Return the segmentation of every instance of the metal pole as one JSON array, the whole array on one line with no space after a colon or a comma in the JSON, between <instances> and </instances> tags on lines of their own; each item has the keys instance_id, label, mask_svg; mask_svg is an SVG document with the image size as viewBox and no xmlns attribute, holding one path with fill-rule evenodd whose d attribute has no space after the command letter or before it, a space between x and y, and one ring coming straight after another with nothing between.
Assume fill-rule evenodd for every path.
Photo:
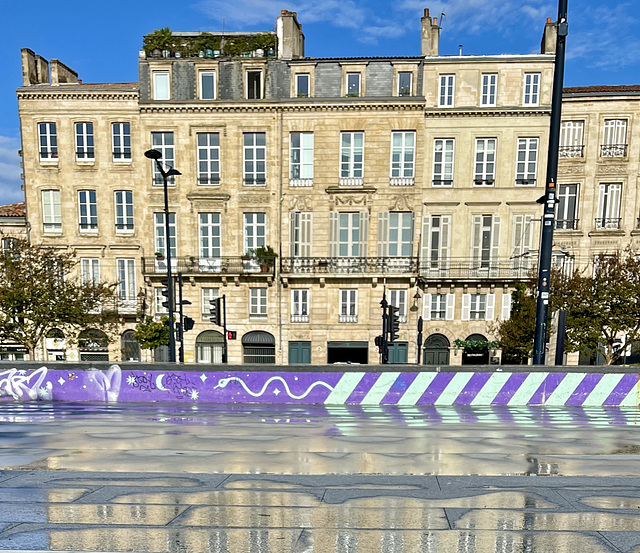
<instances>
[{"instance_id":1,"label":"metal pole","mask_svg":"<svg viewBox=\"0 0 640 553\"><path fill-rule=\"evenodd\" d=\"M388 349L387 334L389 330L388 318L388 314L387 310L388 306L388 303L386 299L386 287L383 291L383 296L382 300L380 304L383 310L382 323L382 355L381 364L388 364L388 356L389 354Z\"/></svg>"},{"instance_id":2,"label":"metal pole","mask_svg":"<svg viewBox=\"0 0 640 553\"><path fill-rule=\"evenodd\" d=\"M178 357L180 363L184 363L184 330L183 303L183 286L182 273L178 273L179 307L179 323L180 333L179 331L180 339L179 355Z\"/></svg>"},{"instance_id":3,"label":"metal pole","mask_svg":"<svg viewBox=\"0 0 640 553\"><path fill-rule=\"evenodd\" d=\"M226 320L226 295L223 294L222 299L223 324L223 355L222 362L226 364L228 361L228 348Z\"/></svg>"},{"instance_id":4,"label":"metal pole","mask_svg":"<svg viewBox=\"0 0 640 553\"><path fill-rule=\"evenodd\" d=\"M541 365L545 364L546 340L546 333L548 321L548 310L554 223L555 213L559 139L560 132L566 37L568 32L567 15L567 0L559 0L556 48L549 145L543 217L542 221L537 298L536 323L534 340L533 365Z\"/></svg>"},{"instance_id":5,"label":"metal pole","mask_svg":"<svg viewBox=\"0 0 640 553\"><path fill-rule=\"evenodd\" d=\"M165 233L165 243L167 266L168 304L169 302L169 324L170 328L169 343L169 362L176 362L176 350L174 320L174 292L172 276L172 268L170 242L169 210L168 205L168 175L161 166L160 162L156 159L157 166L161 173L163 178L164 192L164 211Z\"/></svg>"},{"instance_id":6,"label":"metal pole","mask_svg":"<svg viewBox=\"0 0 640 553\"><path fill-rule=\"evenodd\" d=\"M421 349L422 345L423 319L421 315L418 319L417 328L417 364L420 365L421 359Z\"/></svg>"},{"instance_id":7,"label":"metal pole","mask_svg":"<svg viewBox=\"0 0 640 553\"><path fill-rule=\"evenodd\" d=\"M564 350L566 327L566 312L563 308L558 311L557 332L557 340L555 358L555 365L564 365Z\"/></svg>"}]
</instances>

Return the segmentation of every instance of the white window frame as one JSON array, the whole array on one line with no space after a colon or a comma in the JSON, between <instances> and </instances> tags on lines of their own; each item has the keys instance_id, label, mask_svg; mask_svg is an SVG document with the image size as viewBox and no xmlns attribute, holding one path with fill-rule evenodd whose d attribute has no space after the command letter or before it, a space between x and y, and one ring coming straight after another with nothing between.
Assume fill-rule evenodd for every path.
<instances>
[{"instance_id":1,"label":"white window frame","mask_svg":"<svg viewBox=\"0 0 640 553\"><path fill-rule=\"evenodd\" d=\"M455 300L455 293L440 293L432 294L428 293L424 295L423 312L423 320L445 320L449 321L454 320Z\"/></svg>"},{"instance_id":2,"label":"white window frame","mask_svg":"<svg viewBox=\"0 0 640 553\"><path fill-rule=\"evenodd\" d=\"M312 186L314 173L314 132L290 132L290 144L289 159L290 163L289 176L289 186Z\"/></svg>"},{"instance_id":3,"label":"white window frame","mask_svg":"<svg viewBox=\"0 0 640 553\"><path fill-rule=\"evenodd\" d=\"M42 122L38 124L39 150L39 156L41 161L56 161L57 163L58 157L57 134L56 123L54 122Z\"/></svg>"},{"instance_id":4,"label":"white window frame","mask_svg":"<svg viewBox=\"0 0 640 553\"><path fill-rule=\"evenodd\" d=\"M494 186L495 181L497 142L497 138L476 138L475 143L474 170L474 186Z\"/></svg>"},{"instance_id":5,"label":"white window frame","mask_svg":"<svg viewBox=\"0 0 640 553\"><path fill-rule=\"evenodd\" d=\"M243 186L266 186L266 132L245 132L243 135Z\"/></svg>"},{"instance_id":6,"label":"white window frame","mask_svg":"<svg viewBox=\"0 0 640 553\"><path fill-rule=\"evenodd\" d=\"M166 258L167 253L166 248L165 225L164 218L164 212L154 212L154 236L155 252L164 255ZM176 235L176 213L171 211L168 215L169 225L169 242L172 266L176 265L177 252Z\"/></svg>"},{"instance_id":7,"label":"white window frame","mask_svg":"<svg viewBox=\"0 0 640 553\"><path fill-rule=\"evenodd\" d=\"M340 185L363 185L364 163L364 132L360 131L343 131L340 135Z\"/></svg>"},{"instance_id":8,"label":"white window frame","mask_svg":"<svg viewBox=\"0 0 640 553\"><path fill-rule=\"evenodd\" d=\"M137 301L136 286L135 259L127 258L120 258L116 260L118 280L118 296L119 300Z\"/></svg>"},{"instance_id":9,"label":"white window frame","mask_svg":"<svg viewBox=\"0 0 640 553\"><path fill-rule=\"evenodd\" d=\"M291 289L291 323L309 323L310 293L310 289Z\"/></svg>"},{"instance_id":10,"label":"white window frame","mask_svg":"<svg viewBox=\"0 0 640 553\"><path fill-rule=\"evenodd\" d=\"M515 178L516 186L535 186L537 179L538 157L539 139L535 137L518 138L516 165L516 174Z\"/></svg>"},{"instance_id":11,"label":"white window frame","mask_svg":"<svg viewBox=\"0 0 640 553\"><path fill-rule=\"evenodd\" d=\"M255 288L250 288L249 314L252 319L266 319L268 312L267 295L268 287L261 287Z\"/></svg>"},{"instance_id":12,"label":"white window frame","mask_svg":"<svg viewBox=\"0 0 640 553\"><path fill-rule=\"evenodd\" d=\"M454 101L455 79L455 74L443 74L439 76L439 86L438 107L454 107Z\"/></svg>"},{"instance_id":13,"label":"white window frame","mask_svg":"<svg viewBox=\"0 0 640 553\"><path fill-rule=\"evenodd\" d=\"M603 130L603 137L601 149L601 157L626 157L627 153L627 147L626 140L628 123L627 119L618 118L604 119Z\"/></svg>"},{"instance_id":14,"label":"white window frame","mask_svg":"<svg viewBox=\"0 0 640 553\"><path fill-rule=\"evenodd\" d=\"M60 190L42 190L42 197L43 221L43 233L54 233L58 234L62 232L61 198Z\"/></svg>"},{"instance_id":15,"label":"white window frame","mask_svg":"<svg viewBox=\"0 0 640 553\"><path fill-rule=\"evenodd\" d=\"M511 315L512 305L512 293L502 293L502 297L501 320L505 321L510 319Z\"/></svg>"},{"instance_id":16,"label":"white window frame","mask_svg":"<svg viewBox=\"0 0 640 553\"><path fill-rule=\"evenodd\" d=\"M131 128L129 122L113 122L111 126L112 128L112 158L115 163L130 163L132 158L131 143Z\"/></svg>"},{"instance_id":17,"label":"white window frame","mask_svg":"<svg viewBox=\"0 0 640 553\"><path fill-rule=\"evenodd\" d=\"M407 289L388 289L389 298L388 303L394 307L398 308L398 312L399 322L406 323L407 319Z\"/></svg>"},{"instance_id":18,"label":"white window frame","mask_svg":"<svg viewBox=\"0 0 640 553\"><path fill-rule=\"evenodd\" d=\"M344 323L357 323L358 319L358 289L339 289L339 312L338 321Z\"/></svg>"},{"instance_id":19,"label":"white window frame","mask_svg":"<svg viewBox=\"0 0 640 553\"><path fill-rule=\"evenodd\" d=\"M245 71L245 99L254 100L264 99L264 71L260 68L247 68ZM253 83L259 83L259 91L250 85ZM257 80L249 78L252 75L259 74L259 79Z\"/></svg>"},{"instance_id":20,"label":"white window frame","mask_svg":"<svg viewBox=\"0 0 640 553\"><path fill-rule=\"evenodd\" d=\"M481 106L490 107L496 107L498 73L484 73L481 77L482 81L481 98Z\"/></svg>"},{"instance_id":21,"label":"white window frame","mask_svg":"<svg viewBox=\"0 0 640 553\"><path fill-rule=\"evenodd\" d=\"M398 74L397 90L397 94L399 97L406 96L413 96L413 73L410 71L399 71ZM402 85L401 80L401 76L409 76L409 82L408 87Z\"/></svg>"},{"instance_id":22,"label":"white window frame","mask_svg":"<svg viewBox=\"0 0 640 553\"><path fill-rule=\"evenodd\" d=\"M556 214L555 221L556 229L577 230L578 216L579 185L575 183L569 184L559 184L557 194L558 203L556 206Z\"/></svg>"},{"instance_id":23,"label":"white window frame","mask_svg":"<svg viewBox=\"0 0 640 553\"><path fill-rule=\"evenodd\" d=\"M151 133L152 149L158 150L161 154L160 162L166 171L173 167L175 163L175 148L174 133L170 131L155 131ZM150 160L152 167L152 182L153 186L164 186L164 181L162 175L158 170L156 160ZM175 186L175 176L171 175L167 179L168 186Z\"/></svg>"},{"instance_id":24,"label":"white window frame","mask_svg":"<svg viewBox=\"0 0 640 553\"><path fill-rule=\"evenodd\" d=\"M295 73L295 93L296 97L302 97L307 98L311 96L310 84L311 82L310 73ZM307 92L301 92L300 87L301 82L300 81L301 79L306 80L306 86Z\"/></svg>"},{"instance_id":25,"label":"white window frame","mask_svg":"<svg viewBox=\"0 0 640 553\"><path fill-rule=\"evenodd\" d=\"M202 265L203 260L212 259L220 260L221 255L221 246L222 242L221 229L221 217L220 213L214 212L200 212L198 215L199 256Z\"/></svg>"},{"instance_id":26,"label":"white window frame","mask_svg":"<svg viewBox=\"0 0 640 553\"><path fill-rule=\"evenodd\" d=\"M463 294L462 299L462 321L479 320L490 321L494 319L495 303L495 294Z\"/></svg>"},{"instance_id":27,"label":"white window frame","mask_svg":"<svg viewBox=\"0 0 640 553\"><path fill-rule=\"evenodd\" d=\"M451 241L452 219L452 215L432 214L423 217L423 224L421 262L421 266L422 270L431 273L446 275L449 268L451 253Z\"/></svg>"},{"instance_id":28,"label":"white window frame","mask_svg":"<svg viewBox=\"0 0 640 553\"><path fill-rule=\"evenodd\" d=\"M100 283L100 262L99 258L81 258L81 280L83 284L90 283Z\"/></svg>"},{"instance_id":29,"label":"white window frame","mask_svg":"<svg viewBox=\"0 0 640 553\"><path fill-rule=\"evenodd\" d=\"M392 131L391 136L390 185L414 185L415 167L416 131Z\"/></svg>"},{"instance_id":30,"label":"white window frame","mask_svg":"<svg viewBox=\"0 0 640 553\"><path fill-rule=\"evenodd\" d=\"M77 122L74 124L75 132L75 143L76 147L75 151L76 157L76 161L94 161L95 157L95 149L93 127L93 122Z\"/></svg>"},{"instance_id":31,"label":"white window frame","mask_svg":"<svg viewBox=\"0 0 640 553\"><path fill-rule=\"evenodd\" d=\"M78 190L78 216L79 228L81 233L97 233L98 229L97 200L97 195L95 190Z\"/></svg>"},{"instance_id":32,"label":"white window frame","mask_svg":"<svg viewBox=\"0 0 640 553\"><path fill-rule=\"evenodd\" d=\"M216 71L211 69L199 71L199 100L215 100L217 91L216 82ZM205 91L207 87L205 87L205 79L211 79L211 95L205 95Z\"/></svg>"},{"instance_id":33,"label":"white window frame","mask_svg":"<svg viewBox=\"0 0 640 553\"><path fill-rule=\"evenodd\" d=\"M245 253L262 246L266 246L267 218L265 212L244 212L243 217L244 243L244 251Z\"/></svg>"},{"instance_id":34,"label":"white window frame","mask_svg":"<svg viewBox=\"0 0 640 553\"><path fill-rule=\"evenodd\" d=\"M499 259L500 227L501 219L499 215L482 214L472 215L472 228L471 255L473 266L477 271L495 270Z\"/></svg>"},{"instance_id":35,"label":"white window frame","mask_svg":"<svg viewBox=\"0 0 640 553\"><path fill-rule=\"evenodd\" d=\"M346 80L345 84L346 96L353 97L360 97L362 88L361 86L362 82L362 76L360 72L346 72Z\"/></svg>"},{"instance_id":36,"label":"white window frame","mask_svg":"<svg viewBox=\"0 0 640 553\"><path fill-rule=\"evenodd\" d=\"M540 87L541 73L538 72L524 73L523 100L523 105L534 106L538 106L540 101Z\"/></svg>"},{"instance_id":37,"label":"white window frame","mask_svg":"<svg viewBox=\"0 0 640 553\"><path fill-rule=\"evenodd\" d=\"M380 252L380 257L399 257L410 258L413 254L413 238L414 216L413 212L385 212L389 214L386 222L387 230L386 236L380 236L381 241L386 241L383 251Z\"/></svg>"},{"instance_id":38,"label":"white window frame","mask_svg":"<svg viewBox=\"0 0 640 553\"><path fill-rule=\"evenodd\" d=\"M134 230L133 195L133 191L129 190L114 190L115 226L116 234L131 234Z\"/></svg>"},{"instance_id":39,"label":"white window frame","mask_svg":"<svg viewBox=\"0 0 640 553\"><path fill-rule=\"evenodd\" d=\"M448 139L434 139L433 170L433 175L432 186L437 187L453 187L455 144L455 139L451 138Z\"/></svg>"},{"instance_id":40,"label":"white window frame","mask_svg":"<svg viewBox=\"0 0 640 553\"><path fill-rule=\"evenodd\" d=\"M152 71L153 85L153 100L164 101L170 100L171 92L170 74L169 70Z\"/></svg>"},{"instance_id":41,"label":"white window frame","mask_svg":"<svg viewBox=\"0 0 640 553\"><path fill-rule=\"evenodd\" d=\"M620 229L621 215L622 183L618 182L600 182L599 187L597 212L596 225L596 229Z\"/></svg>"},{"instance_id":42,"label":"white window frame","mask_svg":"<svg viewBox=\"0 0 640 553\"><path fill-rule=\"evenodd\" d=\"M570 121L562 121L560 130L559 151L559 158L563 159L568 158L580 158L584 157L584 120L572 120Z\"/></svg>"},{"instance_id":43,"label":"white window frame","mask_svg":"<svg viewBox=\"0 0 640 553\"><path fill-rule=\"evenodd\" d=\"M292 211L290 217L290 256L297 258L310 258L312 255L312 246L313 212L304 212Z\"/></svg>"},{"instance_id":44,"label":"white window frame","mask_svg":"<svg viewBox=\"0 0 640 553\"><path fill-rule=\"evenodd\" d=\"M203 287L201 290L201 314L203 319L208 320L211 316L210 310L211 306L210 301L219 297L220 297L219 288L215 287Z\"/></svg>"},{"instance_id":45,"label":"white window frame","mask_svg":"<svg viewBox=\"0 0 640 553\"><path fill-rule=\"evenodd\" d=\"M361 236L360 235L361 229L360 212L339 212L338 217L338 257L360 257Z\"/></svg>"},{"instance_id":46,"label":"white window frame","mask_svg":"<svg viewBox=\"0 0 640 553\"><path fill-rule=\"evenodd\" d=\"M218 132L203 132L196 135L198 172L198 186L220 186L220 136Z\"/></svg>"}]
</instances>

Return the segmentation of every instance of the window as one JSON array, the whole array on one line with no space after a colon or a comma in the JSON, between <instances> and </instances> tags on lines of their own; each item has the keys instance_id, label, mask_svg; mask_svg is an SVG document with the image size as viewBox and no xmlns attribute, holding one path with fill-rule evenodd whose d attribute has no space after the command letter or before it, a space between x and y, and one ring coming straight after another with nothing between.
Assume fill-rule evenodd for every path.
<instances>
[{"instance_id":1,"label":"window","mask_svg":"<svg viewBox=\"0 0 640 553\"><path fill-rule=\"evenodd\" d=\"M361 255L361 239L360 230L361 232L360 218L361 214L358 212L353 213L338 213L338 256L343 257L357 257Z\"/></svg>"},{"instance_id":2,"label":"window","mask_svg":"<svg viewBox=\"0 0 640 553\"><path fill-rule=\"evenodd\" d=\"M538 144L538 138L518 138L518 145L516 171L516 185L528 185L533 186L536 182L537 166Z\"/></svg>"},{"instance_id":3,"label":"window","mask_svg":"<svg viewBox=\"0 0 640 553\"><path fill-rule=\"evenodd\" d=\"M412 212L388 212L384 211L379 213L378 220L378 258L395 257L411 257L413 248L413 221L414 217Z\"/></svg>"},{"instance_id":4,"label":"window","mask_svg":"<svg viewBox=\"0 0 640 553\"><path fill-rule=\"evenodd\" d=\"M156 315L168 314L168 307L164 306L162 302L167 302L167 297L162 294L167 289L164 287L154 287L155 311Z\"/></svg>"},{"instance_id":5,"label":"window","mask_svg":"<svg viewBox=\"0 0 640 553\"><path fill-rule=\"evenodd\" d=\"M500 216L494 215L473 215L472 220L472 253L473 267L479 269L497 268L497 264L499 257L499 240Z\"/></svg>"},{"instance_id":6,"label":"window","mask_svg":"<svg viewBox=\"0 0 640 553\"><path fill-rule=\"evenodd\" d=\"M244 141L244 185L251 186L266 186L266 133L262 132L244 133L243 137Z\"/></svg>"},{"instance_id":7,"label":"window","mask_svg":"<svg viewBox=\"0 0 640 553\"><path fill-rule=\"evenodd\" d=\"M202 318L208 320L211 316L210 310L211 306L210 301L219 297L219 288L201 288L201 308Z\"/></svg>"},{"instance_id":8,"label":"window","mask_svg":"<svg viewBox=\"0 0 640 553\"><path fill-rule=\"evenodd\" d=\"M114 195L115 199L115 220L116 232L120 233L134 230L133 203L133 191L115 191Z\"/></svg>"},{"instance_id":9,"label":"window","mask_svg":"<svg viewBox=\"0 0 640 553\"><path fill-rule=\"evenodd\" d=\"M495 294L463 294L462 299L462 320L485 320L489 321L494 319L495 299Z\"/></svg>"},{"instance_id":10,"label":"window","mask_svg":"<svg viewBox=\"0 0 640 553\"><path fill-rule=\"evenodd\" d=\"M312 212L291 212L291 218L290 235L291 239L290 246L290 253L291 257L300 257L307 258L312 256Z\"/></svg>"},{"instance_id":11,"label":"window","mask_svg":"<svg viewBox=\"0 0 640 553\"><path fill-rule=\"evenodd\" d=\"M523 104L526 105L535 106L539 105L539 95L540 73L525 73L524 80L524 93Z\"/></svg>"},{"instance_id":12,"label":"window","mask_svg":"<svg viewBox=\"0 0 640 553\"><path fill-rule=\"evenodd\" d=\"M440 272L444 271L449 268L450 250L451 215L431 215L423 217L423 240L421 258L421 266L430 272L436 270Z\"/></svg>"},{"instance_id":13,"label":"window","mask_svg":"<svg viewBox=\"0 0 640 553\"><path fill-rule=\"evenodd\" d=\"M565 253L555 254L552 257L552 266L558 270L564 275L569 277L573 275L574 271L574 265L575 259L572 255Z\"/></svg>"},{"instance_id":14,"label":"window","mask_svg":"<svg viewBox=\"0 0 640 553\"><path fill-rule=\"evenodd\" d=\"M599 187L598 206L597 216L595 225L597 229L620 229L620 210L622 183L600 183Z\"/></svg>"},{"instance_id":15,"label":"window","mask_svg":"<svg viewBox=\"0 0 640 553\"><path fill-rule=\"evenodd\" d=\"M291 132L290 137L290 186L312 186L313 182L314 164L314 134L311 132Z\"/></svg>"},{"instance_id":16,"label":"window","mask_svg":"<svg viewBox=\"0 0 640 553\"><path fill-rule=\"evenodd\" d=\"M262 88L262 70L248 70L246 73L246 82L247 89L246 99L263 99Z\"/></svg>"},{"instance_id":17,"label":"window","mask_svg":"<svg viewBox=\"0 0 640 553\"><path fill-rule=\"evenodd\" d=\"M291 322L309 322L309 289L293 289L291 296Z\"/></svg>"},{"instance_id":18,"label":"window","mask_svg":"<svg viewBox=\"0 0 640 553\"><path fill-rule=\"evenodd\" d=\"M526 276L530 270L533 264L534 258L532 254L533 244L533 222L534 216L530 214L517 214L513 216L513 232L512 241L511 264L512 270L520 272L520 276Z\"/></svg>"},{"instance_id":19,"label":"window","mask_svg":"<svg viewBox=\"0 0 640 553\"><path fill-rule=\"evenodd\" d=\"M447 294L437 293L435 294L425 294L423 308L423 320L454 320L455 294Z\"/></svg>"},{"instance_id":20,"label":"window","mask_svg":"<svg viewBox=\"0 0 640 553\"><path fill-rule=\"evenodd\" d=\"M155 240L155 252L166 256L166 245L165 224L164 213L155 213L154 216ZM170 254L172 259L172 263L175 264L177 252L176 247L176 217L175 213L168 213Z\"/></svg>"},{"instance_id":21,"label":"window","mask_svg":"<svg viewBox=\"0 0 640 553\"><path fill-rule=\"evenodd\" d=\"M341 132L341 158L340 185L362 185L363 181L363 163L364 141L364 132Z\"/></svg>"},{"instance_id":22,"label":"window","mask_svg":"<svg viewBox=\"0 0 640 553\"><path fill-rule=\"evenodd\" d=\"M502 298L501 320L509 320L511 315L512 301L512 293L503 293Z\"/></svg>"},{"instance_id":23,"label":"window","mask_svg":"<svg viewBox=\"0 0 640 553\"><path fill-rule=\"evenodd\" d=\"M482 74L482 80L481 103L482 106L495 106L496 104L497 74Z\"/></svg>"},{"instance_id":24,"label":"window","mask_svg":"<svg viewBox=\"0 0 640 553\"><path fill-rule=\"evenodd\" d=\"M339 322L346 322L353 323L357 322L357 317L358 313L357 306L357 290L353 289L341 289L339 292L340 295L339 300Z\"/></svg>"},{"instance_id":25,"label":"window","mask_svg":"<svg viewBox=\"0 0 640 553\"><path fill-rule=\"evenodd\" d=\"M266 213L244 213L244 252L266 245Z\"/></svg>"},{"instance_id":26,"label":"window","mask_svg":"<svg viewBox=\"0 0 640 553\"><path fill-rule=\"evenodd\" d=\"M41 160L57 160L58 156L57 140L56 127L56 123L39 123L38 126L39 137L40 157Z\"/></svg>"},{"instance_id":27,"label":"window","mask_svg":"<svg viewBox=\"0 0 640 553\"><path fill-rule=\"evenodd\" d=\"M100 283L100 273L99 258L81 258L81 279L83 284L90 283Z\"/></svg>"},{"instance_id":28,"label":"window","mask_svg":"<svg viewBox=\"0 0 640 553\"><path fill-rule=\"evenodd\" d=\"M200 99L205 100L211 100L215 99L216 95L215 80L215 71L206 70L208 71L200 71L199 75L200 77Z\"/></svg>"},{"instance_id":29,"label":"window","mask_svg":"<svg viewBox=\"0 0 640 553\"><path fill-rule=\"evenodd\" d=\"M253 318L266 318L267 314L267 288L250 288L250 316Z\"/></svg>"},{"instance_id":30,"label":"window","mask_svg":"<svg viewBox=\"0 0 640 553\"><path fill-rule=\"evenodd\" d=\"M395 290L391 289L393 290L389 290L389 304L399 309L398 310L399 322L405 323L407 319L407 290Z\"/></svg>"},{"instance_id":31,"label":"window","mask_svg":"<svg viewBox=\"0 0 640 553\"><path fill-rule=\"evenodd\" d=\"M454 89L455 75L440 75L440 89L438 107L452 107L454 104Z\"/></svg>"},{"instance_id":32,"label":"window","mask_svg":"<svg viewBox=\"0 0 640 553\"><path fill-rule=\"evenodd\" d=\"M391 176L390 185L414 185L415 147L415 131L394 131L392 135L391 162Z\"/></svg>"},{"instance_id":33,"label":"window","mask_svg":"<svg viewBox=\"0 0 640 553\"><path fill-rule=\"evenodd\" d=\"M169 71L154 71L153 74L153 100L170 100L170 88Z\"/></svg>"},{"instance_id":34,"label":"window","mask_svg":"<svg viewBox=\"0 0 640 553\"><path fill-rule=\"evenodd\" d=\"M84 123L75 123L76 154L76 160L80 161L87 160L94 160L95 155L94 148L93 123L82 122Z\"/></svg>"},{"instance_id":35,"label":"window","mask_svg":"<svg viewBox=\"0 0 640 553\"><path fill-rule=\"evenodd\" d=\"M120 300L129 300L136 301L135 261L134 259L117 259L118 289L118 295Z\"/></svg>"},{"instance_id":36,"label":"window","mask_svg":"<svg viewBox=\"0 0 640 553\"><path fill-rule=\"evenodd\" d=\"M603 138L601 153L602 157L625 157L627 152L626 135L627 123L627 119L609 119L604 121Z\"/></svg>"},{"instance_id":37,"label":"window","mask_svg":"<svg viewBox=\"0 0 640 553\"><path fill-rule=\"evenodd\" d=\"M221 234L220 213L199 213L199 255L201 259L201 263L208 258L220 258L221 254Z\"/></svg>"},{"instance_id":38,"label":"window","mask_svg":"<svg viewBox=\"0 0 640 553\"><path fill-rule=\"evenodd\" d=\"M557 196L558 202L556 208L556 219L555 223L557 229L576 230L578 221L577 218L578 192L578 184L559 184Z\"/></svg>"},{"instance_id":39,"label":"window","mask_svg":"<svg viewBox=\"0 0 640 553\"><path fill-rule=\"evenodd\" d=\"M59 190L44 190L42 193L43 219L43 230L45 233L58 232L62 232L61 200Z\"/></svg>"},{"instance_id":40,"label":"window","mask_svg":"<svg viewBox=\"0 0 640 553\"><path fill-rule=\"evenodd\" d=\"M125 162L130 161L132 156L131 149L131 138L130 123L122 122L124 123L112 123L112 137L113 157L113 161L118 162Z\"/></svg>"},{"instance_id":41,"label":"window","mask_svg":"<svg viewBox=\"0 0 640 553\"><path fill-rule=\"evenodd\" d=\"M484 185L493 186L495 177L496 145L496 138L483 138L481 139L476 139L475 164L474 181L475 186L480 186Z\"/></svg>"},{"instance_id":42,"label":"window","mask_svg":"<svg viewBox=\"0 0 640 553\"><path fill-rule=\"evenodd\" d=\"M564 121L561 123L559 147L559 158L578 158L583 157L584 146L583 142L584 138L584 121Z\"/></svg>"},{"instance_id":43,"label":"window","mask_svg":"<svg viewBox=\"0 0 640 553\"><path fill-rule=\"evenodd\" d=\"M347 73L347 96L356 97L361 95L361 73Z\"/></svg>"},{"instance_id":44,"label":"window","mask_svg":"<svg viewBox=\"0 0 640 553\"><path fill-rule=\"evenodd\" d=\"M95 190L82 190L78 192L78 206L80 231L97 231L98 222L97 217L97 209L96 194Z\"/></svg>"},{"instance_id":45,"label":"window","mask_svg":"<svg viewBox=\"0 0 640 553\"><path fill-rule=\"evenodd\" d=\"M296 81L295 79L296 87L296 96L300 98L305 98L310 96L310 74L296 74Z\"/></svg>"},{"instance_id":46,"label":"window","mask_svg":"<svg viewBox=\"0 0 640 553\"><path fill-rule=\"evenodd\" d=\"M198 185L220 185L220 156L219 133L197 133L198 176Z\"/></svg>"},{"instance_id":47,"label":"window","mask_svg":"<svg viewBox=\"0 0 640 553\"><path fill-rule=\"evenodd\" d=\"M398 72L398 96L412 96L412 78L413 76L411 72Z\"/></svg>"},{"instance_id":48,"label":"window","mask_svg":"<svg viewBox=\"0 0 640 553\"><path fill-rule=\"evenodd\" d=\"M174 155L174 137L173 132L151 132L152 142L152 148L158 150L162 155L159 162L163 164L165 171L173 167L175 162ZM163 186L164 180L157 168L156 160L150 160L152 164L153 180L153 184L157 186ZM175 176L168 176L167 181L168 185L175 185Z\"/></svg>"},{"instance_id":49,"label":"window","mask_svg":"<svg viewBox=\"0 0 640 553\"><path fill-rule=\"evenodd\" d=\"M452 186L453 182L454 152L454 139L434 139L434 154L433 177L432 186Z\"/></svg>"}]
</instances>

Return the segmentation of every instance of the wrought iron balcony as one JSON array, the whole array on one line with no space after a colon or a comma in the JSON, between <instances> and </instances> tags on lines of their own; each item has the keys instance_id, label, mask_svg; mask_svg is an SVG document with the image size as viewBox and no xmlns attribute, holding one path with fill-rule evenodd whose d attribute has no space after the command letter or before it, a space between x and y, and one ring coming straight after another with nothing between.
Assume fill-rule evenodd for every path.
<instances>
[{"instance_id":1,"label":"wrought iron balcony","mask_svg":"<svg viewBox=\"0 0 640 553\"><path fill-rule=\"evenodd\" d=\"M558 152L559 158L563 159L572 158L580 158L584 157L584 145L570 145L568 146L560 146Z\"/></svg>"},{"instance_id":2,"label":"wrought iron balcony","mask_svg":"<svg viewBox=\"0 0 640 553\"><path fill-rule=\"evenodd\" d=\"M418 259L411 257L295 257L281 259L281 273L286 274L397 274L416 273L418 268Z\"/></svg>"},{"instance_id":3,"label":"wrought iron balcony","mask_svg":"<svg viewBox=\"0 0 640 553\"><path fill-rule=\"evenodd\" d=\"M264 264L260 264L256 258L234 257L172 257L172 270L174 274L180 273L187 274L229 274L233 275L250 274L260 274L272 277L275 273L275 259L271 260ZM167 262L165 258L155 257L144 257L143 262L143 273L153 275L165 275L167 268Z\"/></svg>"},{"instance_id":4,"label":"wrought iron balcony","mask_svg":"<svg viewBox=\"0 0 640 553\"><path fill-rule=\"evenodd\" d=\"M620 229L621 218L595 218L595 228L601 230L599 229L608 230L616 230Z\"/></svg>"},{"instance_id":5,"label":"wrought iron balcony","mask_svg":"<svg viewBox=\"0 0 640 553\"><path fill-rule=\"evenodd\" d=\"M555 222L555 228L559 230L577 230L578 226L579 219L557 219Z\"/></svg>"},{"instance_id":6,"label":"wrought iron balcony","mask_svg":"<svg viewBox=\"0 0 640 553\"><path fill-rule=\"evenodd\" d=\"M627 144L602 144L601 147L601 157L626 157L627 153Z\"/></svg>"},{"instance_id":7,"label":"wrought iron balcony","mask_svg":"<svg viewBox=\"0 0 640 553\"><path fill-rule=\"evenodd\" d=\"M528 277L537 264L537 259L534 254L524 255L514 258L502 258L494 260L487 260L468 258L453 258L441 260L421 260L420 265L419 275L426 280L455 279L469 280L484 279L523 279Z\"/></svg>"}]
</instances>

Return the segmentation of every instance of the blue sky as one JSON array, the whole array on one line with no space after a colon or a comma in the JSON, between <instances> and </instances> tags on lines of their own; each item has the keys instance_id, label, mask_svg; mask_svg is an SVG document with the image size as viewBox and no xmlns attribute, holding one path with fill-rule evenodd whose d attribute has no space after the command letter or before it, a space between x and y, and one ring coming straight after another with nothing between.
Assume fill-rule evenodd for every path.
<instances>
[{"instance_id":1,"label":"blue sky","mask_svg":"<svg viewBox=\"0 0 640 553\"><path fill-rule=\"evenodd\" d=\"M19 161L17 151L20 147L16 92L21 83L20 48L28 47L47 59L56 58L77 71L84 82L137 82L137 58L144 34L166 26L175 31L220 31L224 18L225 30L273 30L275 20L282 9L296 10L305 35L306 55L316 57L403 55L411 56L420 54L420 21L424 8L428 7L432 17L444 13L440 45L440 55L457 54L460 43L465 54L529 53L539 52L542 31L547 17L557 18L558 0L322 0L146 0L110 0L106 2L91 0L21 0L1 0L0 34L2 42L0 64L0 204L22 201ZM565 86L605 84L640 84L640 13L638 0L568 0L568 35Z\"/></svg>"}]
</instances>

